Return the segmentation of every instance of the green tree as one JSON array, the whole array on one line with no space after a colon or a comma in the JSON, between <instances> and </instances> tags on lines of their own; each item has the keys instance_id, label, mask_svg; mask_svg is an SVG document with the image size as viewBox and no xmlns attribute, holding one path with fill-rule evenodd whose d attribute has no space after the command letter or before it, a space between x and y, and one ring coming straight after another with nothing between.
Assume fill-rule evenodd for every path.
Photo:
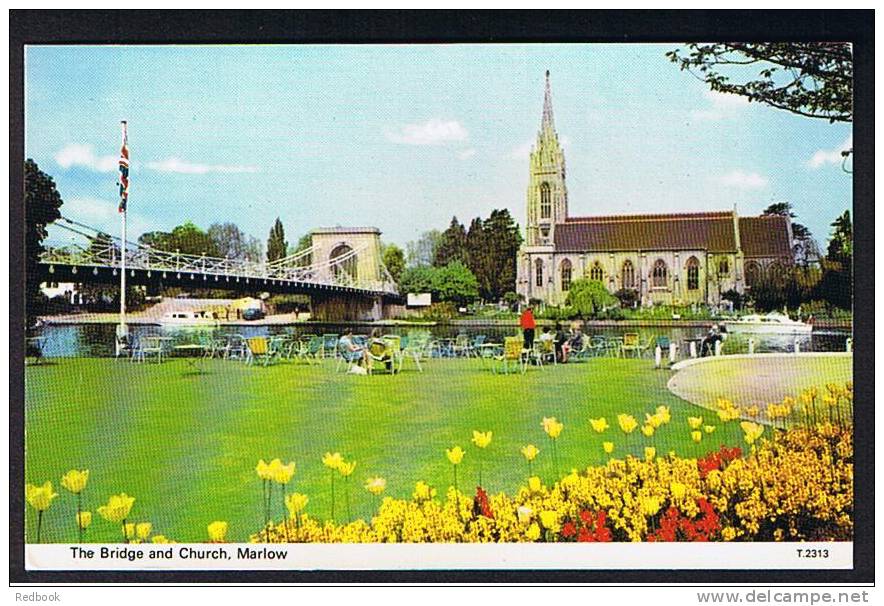
<instances>
[{"instance_id":1,"label":"green tree","mask_svg":"<svg viewBox=\"0 0 884 606\"><path fill-rule=\"evenodd\" d=\"M613 306L619 306L619 300L609 292L601 280L578 279L571 282L566 301L566 305L571 307L580 318L595 318L606 309Z\"/></svg>"},{"instance_id":2,"label":"green tree","mask_svg":"<svg viewBox=\"0 0 884 606\"><path fill-rule=\"evenodd\" d=\"M398 284L405 268L405 253L401 248L394 244L383 245L382 262L389 272L394 281Z\"/></svg>"},{"instance_id":3,"label":"green tree","mask_svg":"<svg viewBox=\"0 0 884 606\"><path fill-rule=\"evenodd\" d=\"M297 244L289 249L288 254L293 255L309 250L312 246L312 236L310 231L299 238ZM309 266L312 262L312 252L311 254L307 254L298 259L297 266L304 267Z\"/></svg>"},{"instance_id":4,"label":"green tree","mask_svg":"<svg viewBox=\"0 0 884 606\"><path fill-rule=\"evenodd\" d=\"M791 225L792 229L792 248L796 263L805 267L819 262L819 248L809 229L804 225L800 223L792 221ZM797 217L793 211L791 203L787 202L780 202L769 205L761 214L769 216L774 215L789 217L791 220Z\"/></svg>"},{"instance_id":5,"label":"green tree","mask_svg":"<svg viewBox=\"0 0 884 606\"><path fill-rule=\"evenodd\" d=\"M441 239L441 232L435 229L423 232L418 240L406 243L406 258L408 267L427 266L432 265Z\"/></svg>"},{"instance_id":6,"label":"green tree","mask_svg":"<svg viewBox=\"0 0 884 606\"><path fill-rule=\"evenodd\" d=\"M267 261L271 262L286 257L288 249L288 244L285 239L285 232L281 220L277 217L272 228L271 228L267 244Z\"/></svg>"},{"instance_id":7,"label":"green tree","mask_svg":"<svg viewBox=\"0 0 884 606\"><path fill-rule=\"evenodd\" d=\"M751 102L758 102L802 116L825 119L831 122L851 122L853 114L853 57L850 43L838 42L802 42L742 43L693 43L665 54L669 59L709 85L713 91L743 96Z\"/></svg>"},{"instance_id":8,"label":"green tree","mask_svg":"<svg viewBox=\"0 0 884 606\"><path fill-rule=\"evenodd\" d=\"M465 263L477 278L480 295L484 298L490 298L493 285L493 262L494 252L491 248L487 236L484 222L478 217L472 220L466 234L465 245Z\"/></svg>"},{"instance_id":9,"label":"green tree","mask_svg":"<svg viewBox=\"0 0 884 606\"><path fill-rule=\"evenodd\" d=\"M423 264L418 266L407 267L403 272L399 283L401 291L405 293L432 293L433 285L433 277L437 269Z\"/></svg>"},{"instance_id":10,"label":"green tree","mask_svg":"<svg viewBox=\"0 0 884 606\"><path fill-rule=\"evenodd\" d=\"M222 256L215 242L209 233L199 228L192 221L188 221L183 224L177 226L170 232L155 231L142 234L139 238L139 242L156 249L168 252L177 252L190 255L203 255L215 257Z\"/></svg>"},{"instance_id":11,"label":"green tree","mask_svg":"<svg viewBox=\"0 0 884 606\"><path fill-rule=\"evenodd\" d=\"M60 208L63 202L52 178L41 170L33 160L27 159L24 164L25 250L25 300L26 326L33 326L46 298L40 290L39 257L44 251L43 242L47 236L46 226L61 217Z\"/></svg>"},{"instance_id":12,"label":"green tree","mask_svg":"<svg viewBox=\"0 0 884 606\"><path fill-rule=\"evenodd\" d=\"M832 223L833 231L827 247L827 254L823 264L823 274L818 287L818 293L820 297L843 309L851 309L853 301L853 277L852 273L853 249L853 234L852 223L849 211L846 211Z\"/></svg>"},{"instance_id":13,"label":"green tree","mask_svg":"<svg viewBox=\"0 0 884 606\"><path fill-rule=\"evenodd\" d=\"M435 299L441 301L449 301L461 306L475 300L479 295L478 283L474 274L460 261L452 261L443 267L435 269L432 279L432 292Z\"/></svg>"},{"instance_id":14,"label":"green tree","mask_svg":"<svg viewBox=\"0 0 884 606\"><path fill-rule=\"evenodd\" d=\"M484 220L484 242L487 258L482 267L487 273L487 291L482 294L489 299L497 301L507 292L514 289L516 281L516 258L522 239L518 225L514 220L507 209L497 209L492 211L488 219Z\"/></svg>"},{"instance_id":15,"label":"green tree","mask_svg":"<svg viewBox=\"0 0 884 606\"><path fill-rule=\"evenodd\" d=\"M436 267L443 267L453 261L466 261L466 231L463 225L454 216L448 228L442 233L433 258L433 265Z\"/></svg>"},{"instance_id":16,"label":"green tree","mask_svg":"<svg viewBox=\"0 0 884 606\"><path fill-rule=\"evenodd\" d=\"M260 240L243 232L235 223L216 223L209 226L207 234L219 256L237 260L260 262L263 253Z\"/></svg>"}]
</instances>

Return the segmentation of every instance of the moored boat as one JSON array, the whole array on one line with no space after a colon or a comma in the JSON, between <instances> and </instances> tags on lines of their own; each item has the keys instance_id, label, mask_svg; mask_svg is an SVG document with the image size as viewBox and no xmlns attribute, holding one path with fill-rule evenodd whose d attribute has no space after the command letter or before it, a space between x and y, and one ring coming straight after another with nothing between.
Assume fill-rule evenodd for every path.
<instances>
[{"instance_id":1,"label":"moored boat","mask_svg":"<svg viewBox=\"0 0 884 606\"><path fill-rule=\"evenodd\" d=\"M755 314L744 316L735 320L729 320L724 323L728 332L739 333L795 334L810 334L813 328L811 324L792 319L781 313L772 312L765 315Z\"/></svg>"}]
</instances>

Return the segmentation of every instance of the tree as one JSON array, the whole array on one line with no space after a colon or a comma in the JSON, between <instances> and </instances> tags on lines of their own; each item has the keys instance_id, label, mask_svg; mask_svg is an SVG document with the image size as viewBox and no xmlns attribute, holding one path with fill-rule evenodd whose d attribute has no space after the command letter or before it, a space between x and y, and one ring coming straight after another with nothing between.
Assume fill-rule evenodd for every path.
<instances>
[{"instance_id":1,"label":"tree","mask_svg":"<svg viewBox=\"0 0 884 606\"><path fill-rule=\"evenodd\" d=\"M492 210L488 219L484 220L484 245L487 257L482 266L483 271L488 272L486 277L487 291L482 294L489 299L498 300L506 292L514 288L516 281L516 258L522 239L518 225L514 220L507 209Z\"/></svg>"},{"instance_id":2,"label":"tree","mask_svg":"<svg viewBox=\"0 0 884 606\"><path fill-rule=\"evenodd\" d=\"M287 255L288 248L288 244L285 239L285 234L283 224L278 216L272 228L271 228L267 244L267 261L271 262L283 258Z\"/></svg>"},{"instance_id":3,"label":"tree","mask_svg":"<svg viewBox=\"0 0 884 606\"><path fill-rule=\"evenodd\" d=\"M609 292L602 281L585 279L572 280L565 303L572 308L579 317L584 318L595 317L609 307L619 305L619 300Z\"/></svg>"},{"instance_id":4,"label":"tree","mask_svg":"<svg viewBox=\"0 0 884 606\"><path fill-rule=\"evenodd\" d=\"M382 262L389 272L394 281L398 284L405 268L405 252L395 244L383 245Z\"/></svg>"},{"instance_id":5,"label":"tree","mask_svg":"<svg viewBox=\"0 0 884 606\"><path fill-rule=\"evenodd\" d=\"M479 294L478 283L474 274L460 261L453 261L443 267L436 268L433 275L431 285L434 298L441 301L449 301L461 306L476 299Z\"/></svg>"},{"instance_id":6,"label":"tree","mask_svg":"<svg viewBox=\"0 0 884 606\"><path fill-rule=\"evenodd\" d=\"M791 223L792 231L792 248L796 263L805 267L819 262L819 248L809 229L802 224L794 221ZM774 215L788 217L793 220L797 215L793 212L791 203L787 202L779 202L770 205L763 211L762 215L770 216Z\"/></svg>"},{"instance_id":7,"label":"tree","mask_svg":"<svg viewBox=\"0 0 884 606\"><path fill-rule=\"evenodd\" d=\"M288 255L294 255L306 251L312 248L312 234L309 232L300 237L296 245L288 250ZM297 265L300 267L306 267L312 264L312 253L306 254L297 260Z\"/></svg>"},{"instance_id":8,"label":"tree","mask_svg":"<svg viewBox=\"0 0 884 606\"><path fill-rule=\"evenodd\" d=\"M25 216L25 307L27 327L33 325L45 299L40 289L39 264L39 257L44 251L43 242L47 236L46 226L61 217L60 208L63 203L52 178L40 170L38 166L31 158L24 162L25 184L24 198Z\"/></svg>"},{"instance_id":9,"label":"tree","mask_svg":"<svg viewBox=\"0 0 884 606\"><path fill-rule=\"evenodd\" d=\"M852 274L853 236L852 222L849 211L846 211L832 222L833 232L828 244L826 257L823 263L823 274L818 287L819 296L833 304L844 309L851 309L853 300L853 278Z\"/></svg>"},{"instance_id":10,"label":"tree","mask_svg":"<svg viewBox=\"0 0 884 606\"><path fill-rule=\"evenodd\" d=\"M406 243L406 251L407 267L427 266L432 265L441 237L441 233L437 230L430 230L422 233L418 240Z\"/></svg>"},{"instance_id":11,"label":"tree","mask_svg":"<svg viewBox=\"0 0 884 606\"><path fill-rule=\"evenodd\" d=\"M259 262L262 256L262 248L261 243L257 238L247 235L235 223L217 223L210 225L207 231L208 236L220 256L236 260Z\"/></svg>"},{"instance_id":12,"label":"tree","mask_svg":"<svg viewBox=\"0 0 884 606\"><path fill-rule=\"evenodd\" d=\"M493 260L494 252L490 247L487 236L484 223L480 218L476 217L471 222L466 234L465 245L465 260L466 264L476 277L479 285L480 294L484 298L490 298L491 294L493 278Z\"/></svg>"},{"instance_id":13,"label":"tree","mask_svg":"<svg viewBox=\"0 0 884 606\"><path fill-rule=\"evenodd\" d=\"M142 234L138 241L153 248L164 251L198 256L204 254L211 257L222 256L213 238L189 220L183 224L177 226L170 232L155 231Z\"/></svg>"},{"instance_id":14,"label":"tree","mask_svg":"<svg viewBox=\"0 0 884 606\"><path fill-rule=\"evenodd\" d=\"M709 85L713 91L744 96L751 102L758 102L802 116L825 119L831 122L851 122L853 114L852 86L853 82L853 58L850 44L841 42L807 42L741 43L690 43L683 49L676 49L665 54L670 60ZM732 81L731 77L739 77L740 82Z\"/></svg>"},{"instance_id":15,"label":"tree","mask_svg":"<svg viewBox=\"0 0 884 606\"><path fill-rule=\"evenodd\" d=\"M408 267L403 271L399 284L401 291L405 293L431 293L433 288L433 279L436 269L430 266L424 265Z\"/></svg>"},{"instance_id":16,"label":"tree","mask_svg":"<svg viewBox=\"0 0 884 606\"><path fill-rule=\"evenodd\" d=\"M437 247L434 256L432 264L437 267L443 267L454 261L466 262L466 231L463 225L454 216L448 228L442 233Z\"/></svg>"}]
</instances>

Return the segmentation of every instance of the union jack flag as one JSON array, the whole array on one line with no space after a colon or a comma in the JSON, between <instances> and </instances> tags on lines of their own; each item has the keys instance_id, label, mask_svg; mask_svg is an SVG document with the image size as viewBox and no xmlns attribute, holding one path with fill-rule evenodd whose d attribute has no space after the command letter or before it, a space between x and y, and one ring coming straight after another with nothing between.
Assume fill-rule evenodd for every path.
<instances>
[{"instance_id":1,"label":"union jack flag","mask_svg":"<svg viewBox=\"0 0 884 606\"><path fill-rule=\"evenodd\" d=\"M120 202L118 211L123 214L126 210L128 197L129 179L129 154L127 138L126 122L123 122L123 138L119 162L119 174Z\"/></svg>"}]
</instances>

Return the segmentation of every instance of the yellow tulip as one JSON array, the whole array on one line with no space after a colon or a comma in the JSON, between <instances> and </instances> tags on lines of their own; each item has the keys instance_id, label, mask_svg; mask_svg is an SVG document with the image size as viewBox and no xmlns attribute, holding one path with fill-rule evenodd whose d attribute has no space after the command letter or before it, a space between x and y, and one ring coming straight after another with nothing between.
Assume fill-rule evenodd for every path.
<instances>
[{"instance_id":1,"label":"yellow tulip","mask_svg":"<svg viewBox=\"0 0 884 606\"><path fill-rule=\"evenodd\" d=\"M645 424L655 429L659 428L663 423L663 417L659 414L655 414L653 415L645 413L645 419L646 423Z\"/></svg>"},{"instance_id":2,"label":"yellow tulip","mask_svg":"<svg viewBox=\"0 0 884 606\"><path fill-rule=\"evenodd\" d=\"M356 461L350 462L343 462L338 466L338 470L341 475L345 477L349 477L352 474L356 467Z\"/></svg>"},{"instance_id":3,"label":"yellow tulip","mask_svg":"<svg viewBox=\"0 0 884 606\"><path fill-rule=\"evenodd\" d=\"M92 513L89 511L83 511L76 514L77 524L79 528L84 530L90 526L92 519Z\"/></svg>"},{"instance_id":4,"label":"yellow tulip","mask_svg":"<svg viewBox=\"0 0 884 606\"><path fill-rule=\"evenodd\" d=\"M536 457L539 452L540 452L538 448L532 444L524 446L521 450L521 452L527 461L533 461Z\"/></svg>"},{"instance_id":5,"label":"yellow tulip","mask_svg":"<svg viewBox=\"0 0 884 606\"><path fill-rule=\"evenodd\" d=\"M48 481L41 486L26 484L25 492L27 501L36 511L45 511L50 507L52 500L59 495L53 491L52 483Z\"/></svg>"},{"instance_id":6,"label":"yellow tulip","mask_svg":"<svg viewBox=\"0 0 884 606\"><path fill-rule=\"evenodd\" d=\"M655 431L653 426L649 425L644 425L641 429L642 433L647 437L652 437Z\"/></svg>"},{"instance_id":7,"label":"yellow tulip","mask_svg":"<svg viewBox=\"0 0 884 606\"><path fill-rule=\"evenodd\" d=\"M446 455L448 459L452 465L456 465L460 464L464 456L465 452L460 446L456 446L451 449L446 449Z\"/></svg>"},{"instance_id":8,"label":"yellow tulip","mask_svg":"<svg viewBox=\"0 0 884 606\"><path fill-rule=\"evenodd\" d=\"M88 481L89 471L87 470L69 470L61 479L61 485L73 494L77 494L84 490Z\"/></svg>"},{"instance_id":9,"label":"yellow tulip","mask_svg":"<svg viewBox=\"0 0 884 606\"><path fill-rule=\"evenodd\" d=\"M291 462L285 466L278 458L271 462L271 476L272 480L279 484L285 485L289 482L295 473L295 463Z\"/></svg>"},{"instance_id":10,"label":"yellow tulip","mask_svg":"<svg viewBox=\"0 0 884 606\"><path fill-rule=\"evenodd\" d=\"M748 421L744 421L739 424L744 432L744 437L747 443L751 444L763 434L764 430L764 425Z\"/></svg>"},{"instance_id":11,"label":"yellow tulip","mask_svg":"<svg viewBox=\"0 0 884 606\"><path fill-rule=\"evenodd\" d=\"M525 505L517 507L517 515L519 522L523 524L527 524L530 522L533 512L531 508Z\"/></svg>"},{"instance_id":12,"label":"yellow tulip","mask_svg":"<svg viewBox=\"0 0 884 606\"><path fill-rule=\"evenodd\" d=\"M268 464L262 459L260 459L256 466L256 472L261 480L272 480L272 471L269 464Z\"/></svg>"},{"instance_id":13,"label":"yellow tulip","mask_svg":"<svg viewBox=\"0 0 884 606\"><path fill-rule=\"evenodd\" d=\"M544 528L553 532L557 532L559 529L559 515L557 511L553 510L540 511L539 518Z\"/></svg>"},{"instance_id":14,"label":"yellow tulip","mask_svg":"<svg viewBox=\"0 0 884 606\"><path fill-rule=\"evenodd\" d=\"M715 428L714 426L710 425L705 425L704 427L704 431L708 434L714 432Z\"/></svg>"},{"instance_id":15,"label":"yellow tulip","mask_svg":"<svg viewBox=\"0 0 884 606\"><path fill-rule=\"evenodd\" d=\"M118 495L113 495L109 498L108 503L97 508L97 512L107 521L115 523L119 523L128 517L136 498L128 496L125 492Z\"/></svg>"},{"instance_id":16,"label":"yellow tulip","mask_svg":"<svg viewBox=\"0 0 884 606\"><path fill-rule=\"evenodd\" d=\"M216 543L220 543L225 542L229 524L225 521L214 521L207 526L207 531L209 539L209 542Z\"/></svg>"},{"instance_id":17,"label":"yellow tulip","mask_svg":"<svg viewBox=\"0 0 884 606\"><path fill-rule=\"evenodd\" d=\"M166 544L170 542L165 535L155 535L151 538L151 542L154 544Z\"/></svg>"},{"instance_id":18,"label":"yellow tulip","mask_svg":"<svg viewBox=\"0 0 884 606\"><path fill-rule=\"evenodd\" d=\"M680 500L684 498L687 488L685 484L678 482L670 482L670 491L673 497Z\"/></svg>"},{"instance_id":19,"label":"yellow tulip","mask_svg":"<svg viewBox=\"0 0 884 606\"><path fill-rule=\"evenodd\" d=\"M651 516L657 513L661 506L661 502L659 498L655 497L643 497L639 499L639 503L642 513L646 516Z\"/></svg>"},{"instance_id":20,"label":"yellow tulip","mask_svg":"<svg viewBox=\"0 0 884 606\"><path fill-rule=\"evenodd\" d=\"M149 522L143 522L136 524L135 529L135 535L138 539L142 540L146 540L149 536L153 525Z\"/></svg>"},{"instance_id":21,"label":"yellow tulip","mask_svg":"<svg viewBox=\"0 0 884 606\"><path fill-rule=\"evenodd\" d=\"M759 408L757 405L753 405L746 408L746 414L749 416L754 417L758 417L759 415Z\"/></svg>"},{"instance_id":22,"label":"yellow tulip","mask_svg":"<svg viewBox=\"0 0 884 606\"><path fill-rule=\"evenodd\" d=\"M304 509L309 501L309 497L306 495L298 493L294 493L285 497L285 505L289 512L291 518L295 518L299 512Z\"/></svg>"},{"instance_id":23,"label":"yellow tulip","mask_svg":"<svg viewBox=\"0 0 884 606\"><path fill-rule=\"evenodd\" d=\"M602 433L609 428L609 424L604 417L596 419L590 419L590 423L592 428L598 433Z\"/></svg>"},{"instance_id":24,"label":"yellow tulip","mask_svg":"<svg viewBox=\"0 0 884 606\"><path fill-rule=\"evenodd\" d=\"M645 447L644 451L646 460L651 460L655 458L656 454L656 449L653 447Z\"/></svg>"},{"instance_id":25,"label":"yellow tulip","mask_svg":"<svg viewBox=\"0 0 884 606\"><path fill-rule=\"evenodd\" d=\"M660 405L662 406L657 406L656 413L660 418L663 424L670 422L671 418L670 411L669 407Z\"/></svg>"},{"instance_id":26,"label":"yellow tulip","mask_svg":"<svg viewBox=\"0 0 884 606\"><path fill-rule=\"evenodd\" d=\"M322 458L322 463L327 467L334 470L337 470L343 462L343 457L339 452L331 453L327 452Z\"/></svg>"},{"instance_id":27,"label":"yellow tulip","mask_svg":"<svg viewBox=\"0 0 884 606\"><path fill-rule=\"evenodd\" d=\"M428 500L436 496L437 492L436 489L430 487L429 485L422 481L418 481L415 486L413 497L416 500L421 501Z\"/></svg>"},{"instance_id":28,"label":"yellow tulip","mask_svg":"<svg viewBox=\"0 0 884 606\"><path fill-rule=\"evenodd\" d=\"M386 479L379 477L369 478L365 485L366 490L375 495L379 495L385 490L386 484Z\"/></svg>"},{"instance_id":29,"label":"yellow tulip","mask_svg":"<svg viewBox=\"0 0 884 606\"><path fill-rule=\"evenodd\" d=\"M618 423L621 429L624 433L629 434L633 432L637 428L638 424L636 420L633 416L624 414L618 414Z\"/></svg>"},{"instance_id":30,"label":"yellow tulip","mask_svg":"<svg viewBox=\"0 0 884 606\"><path fill-rule=\"evenodd\" d=\"M544 430L550 438L555 439L559 436L563 428L563 424L557 421L555 417L548 418L544 417L541 424Z\"/></svg>"},{"instance_id":31,"label":"yellow tulip","mask_svg":"<svg viewBox=\"0 0 884 606\"><path fill-rule=\"evenodd\" d=\"M603 442L603 447L604 451L608 454L612 453L614 449L614 444L613 442L605 441L607 442Z\"/></svg>"},{"instance_id":32,"label":"yellow tulip","mask_svg":"<svg viewBox=\"0 0 884 606\"><path fill-rule=\"evenodd\" d=\"M529 490L533 493L539 493L542 489L542 483L539 477L535 476L531 476L528 480L528 486Z\"/></svg>"},{"instance_id":33,"label":"yellow tulip","mask_svg":"<svg viewBox=\"0 0 884 606\"><path fill-rule=\"evenodd\" d=\"M124 527L124 531L126 539L130 541L134 540L136 537L135 523L126 523Z\"/></svg>"},{"instance_id":34,"label":"yellow tulip","mask_svg":"<svg viewBox=\"0 0 884 606\"><path fill-rule=\"evenodd\" d=\"M472 441L477 447L485 449L491 442L492 440L492 431L483 432L475 431L474 429Z\"/></svg>"},{"instance_id":35,"label":"yellow tulip","mask_svg":"<svg viewBox=\"0 0 884 606\"><path fill-rule=\"evenodd\" d=\"M696 443L700 443L700 442L702 438L702 432L700 431L693 431L692 430L691 435L692 440Z\"/></svg>"},{"instance_id":36,"label":"yellow tulip","mask_svg":"<svg viewBox=\"0 0 884 606\"><path fill-rule=\"evenodd\" d=\"M533 523L526 532L526 538L532 541L536 541L540 538L541 532L540 528L537 523Z\"/></svg>"},{"instance_id":37,"label":"yellow tulip","mask_svg":"<svg viewBox=\"0 0 884 606\"><path fill-rule=\"evenodd\" d=\"M702 425L703 421L702 417L688 417L687 421L689 425L692 429L698 429Z\"/></svg>"}]
</instances>

